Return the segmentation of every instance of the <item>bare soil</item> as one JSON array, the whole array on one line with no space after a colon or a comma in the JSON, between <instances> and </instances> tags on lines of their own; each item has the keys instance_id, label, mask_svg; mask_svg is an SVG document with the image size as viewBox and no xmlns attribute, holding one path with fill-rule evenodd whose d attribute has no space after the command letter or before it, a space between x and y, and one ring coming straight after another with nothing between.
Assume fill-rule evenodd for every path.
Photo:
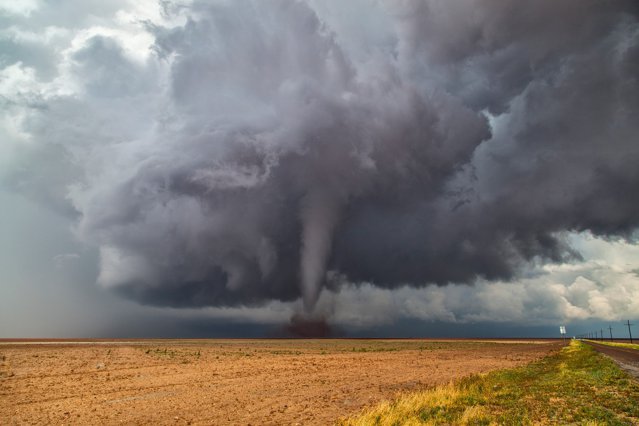
<instances>
[{"instance_id":1,"label":"bare soil","mask_svg":"<svg viewBox=\"0 0 639 426\"><path fill-rule=\"evenodd\" d=\"M365 407L396 396L398 392L426 388L472 374L524 364L557 351L563 343L550 341L510 341L356 340L337 339L333 340L168 340L65 342L0 342L0 424L236 424L241 425L332 424L337 418L355 413Z\"/></svg>"}]
</instances>

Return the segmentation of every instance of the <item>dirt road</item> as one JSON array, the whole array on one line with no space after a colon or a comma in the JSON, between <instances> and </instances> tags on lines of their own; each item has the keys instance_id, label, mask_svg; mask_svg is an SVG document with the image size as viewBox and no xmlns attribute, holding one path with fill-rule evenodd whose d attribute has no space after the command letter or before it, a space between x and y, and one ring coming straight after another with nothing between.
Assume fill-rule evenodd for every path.
<instances>
[{"instance_id":1,"label":"dirt road","mask_svg":"<svg viewBox=\"0 0 639 426\"><path fill-rule=\"evenodd\" d=\"M592 346L598 351L608 356L617 362L621 367L623 369L639 380L639 350L629 348L625 348L606 345L601 344L590 341L585 341Z\"/></svg>"},{"instance_id":2,"label":"dirt road","mask_svg":"<svg viewBox=\"0 0 639 426\"><path fill-rule=\"evenodd\" d=\"M202 340L198 341L159 341L32 344L0 343L0 424L184 424L330 424L339 417L355 413L364 407L395 396L399 391L412 390L447 382L471 374L520 365L554 352L562 346L559 342L504 342L397 340Z\"/></svg>"}]
</instances>

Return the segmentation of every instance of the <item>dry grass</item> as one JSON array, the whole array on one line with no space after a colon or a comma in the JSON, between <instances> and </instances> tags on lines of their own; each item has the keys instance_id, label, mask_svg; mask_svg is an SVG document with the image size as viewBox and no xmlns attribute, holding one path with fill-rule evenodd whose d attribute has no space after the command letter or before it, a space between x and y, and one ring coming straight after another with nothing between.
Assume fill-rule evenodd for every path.
<instances>
[{"instance_id":1,"label":"dry grass","mask_svg":"<svg viewBox=\"0 0 639 426\"><path fill-rule=\"evenodd\" d=\"M548 357L523 367L466 378L459 382L416 393L407 394L392 402L386 402L364 412L360 416L344 419L338 423L344 426L385 425L418 425L453 424L465 425L524 424L555 424L626 425L639 424L639 385L633 381L611 361L599 355L589 347L576 340L557 355Z\"/></svg>"},{"instance_id":2,"label":"dry grass","mask_svg":"<svg viewBox=\"0 0 639 426\"><path fill-rule=\"evenodd\" d=\"M630 349L639 350L639 344L636 344L613 342L594 340L586 340L588 341L592 341L592 342L604 345L617 347Z\"/></svg>"},{"instance_id":3,"label":"dry grass","mask_svg":"<svg viewBox=\"0 0 639 426\"><path fill-rule=\"evenodd\" d=\"M346 426L391 425L434 425L441 424L440 413L453 413L457 424L465 425L476 424L487 424L488 416L485 407L478 405L472 405L460 410L458 406L465 393L458 385L451 383L428 391L408 394L393 402L385 402L357 417L341 420L340 424Z\"/></svg>"}]
</instances>

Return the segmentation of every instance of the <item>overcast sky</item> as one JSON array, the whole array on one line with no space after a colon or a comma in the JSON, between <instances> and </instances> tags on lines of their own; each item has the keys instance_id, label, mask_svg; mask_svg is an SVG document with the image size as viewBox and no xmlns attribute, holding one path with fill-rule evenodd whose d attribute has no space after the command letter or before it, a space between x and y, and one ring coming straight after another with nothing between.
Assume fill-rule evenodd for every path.
<instances>
[{"instance_id":1,"label":"overcast sky","mask_svg":"<svg viewBox=\"0 0 639 426\"><path fill-rule=\"evenodd\" d=\"M198 1L0 0L0 337L285 336L292 317L327 322L336 336L555 336L563 323L572 335L610 324L622 335L621 320L639 318L639 5L636 1L548 0L525 3L515 1L339 0Z\"/></svg>"}]
</instances>

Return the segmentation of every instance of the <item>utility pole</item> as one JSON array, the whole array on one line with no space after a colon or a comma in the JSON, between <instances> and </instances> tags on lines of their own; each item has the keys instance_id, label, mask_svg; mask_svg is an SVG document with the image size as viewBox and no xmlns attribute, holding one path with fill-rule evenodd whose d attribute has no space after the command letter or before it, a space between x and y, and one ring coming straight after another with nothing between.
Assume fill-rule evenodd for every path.
<instances>
[{"instance_id":1,"label":"utility pole","mask_svg":"<svg viewBox=\"0 0 639 426\"><path fill-rule=\"evenodd\" d=\"M630 340L631 345L633 341L631 331L631 326L635 324L631 324L629 320L627 320L626 324L628 328L629 332Z\"/></svg>"},{"instance_id":2,"label":"utility pole","mask_svg":"<svg viewBox=\"0 0 639 426\"><path fill-rule=\"evenodd\" d=\"M610 334L610 340L612 343L613 339L612 332L612 328L609 324L608 330L609 328Z\"/></svg>"},{"instance_id":3,"label":"utility pole","mask_svg":"<svg viewBox=\"0 0 639 426\"><path fill-rule=\"evenodd\" d=\"M603 329L600 329L601 335L601 341L603 341L604 340L603 335Z\"/></svg>"}]
</instances>

